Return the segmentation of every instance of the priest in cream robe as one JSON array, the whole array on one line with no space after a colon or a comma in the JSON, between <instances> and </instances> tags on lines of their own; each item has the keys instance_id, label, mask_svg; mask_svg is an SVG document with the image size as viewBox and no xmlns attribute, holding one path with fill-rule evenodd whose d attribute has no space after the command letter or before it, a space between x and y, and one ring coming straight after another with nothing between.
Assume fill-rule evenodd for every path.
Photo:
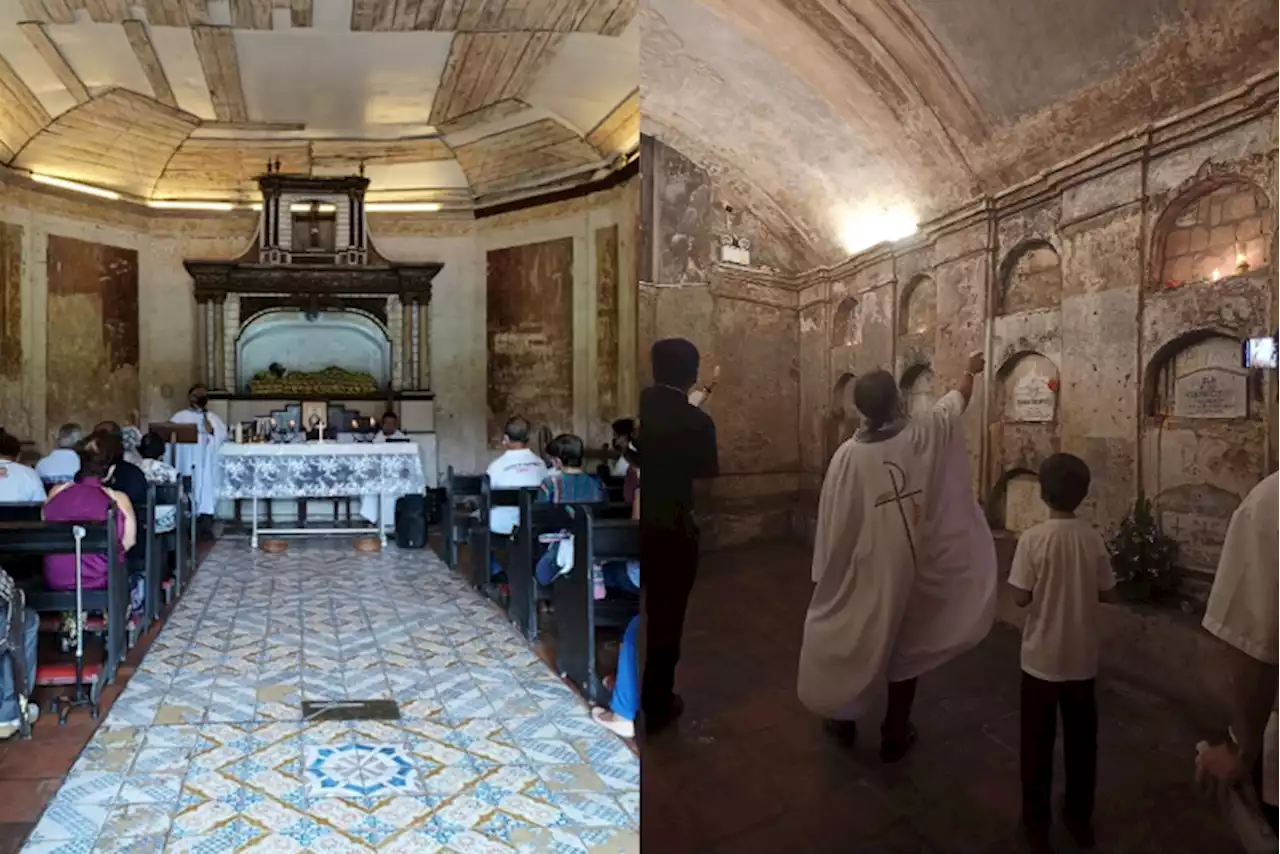
<instances>
[{"instance_id":1,"label":"priest in cream robe","mask_svg":"<svg viewBox=\"0 0 1280 854\"><path fill-rule=\"evenodd\" d=\"M1202 626L1222 642L1219 656L1212 661L1217 675L1226 674L1226 693L1222 705L1228 727L1225 738L1215 746L1201 745L1195 766L1198 779L1209 775L1231 786L1253 785L1273 835L1269 843L1274 851L1280 771L1280 717L1277 713L1277 665L1280 660L1280 624L1277 617L1277 590L1280 573L1277 520L1280 515L1280 474L1272 473L1250 492L1234 512L1224 542Z\"/></svg>"},{"instance_id":2,"label":"priest in cream robe","mask_svg":"<svg viewBox=\"0 0 1280 854\"><path fill-rule=\"evenodd\" d=\"M227 439L228 433L225 422L216 414L208 411L208 390L204 385L198 384L189 389L189 407L173 415L170 422L180 424L194 424L198 426L199 440L198 445L177 444L175 458L177 471L182 475L191 475L197 515L212 516L216 513L218 486L218 457L220 445Z\"/></svg>"},{"instance_id":3,"label":"priest in cream robe","mask_svg":"<svg viewBox=\"0 0 1280 854\"><path fill-rule=\"evenodd\" d=\"M361 498L360 515L371 524L379 523L382 530L394 526L395 504L400 495L381 495L381 508L379 508L379 495L368 495ZM390 440L406 440L407 436L399 429L398 415L394 412L388 411L382 416L380 429L372 441L376 444L384 443Z\"/></svg>"},{"instance_id":4,"label":"priest in cream robe","mask_svg":"<svg viewBox=\"0 0 1280 854\"><path fill-rule=\"evenodd\" d=\"M924 415L906 417L895 379L884 370L857 379L854 399L865 425L834 453L822 488L812 570L815 589L806 618L797 692L805 706L826 719L828 730L847 746L857 737L856 721L866 712L869 696L884 679L889 683L888 707L882 728L881 757L886 763L901 760L917 737L910 720L917 678L975 646L988 634L995 617L997 570L993 537L972 489L961 420L985 360L975 354L961 383Z\"/></svg>"}]
</instances>

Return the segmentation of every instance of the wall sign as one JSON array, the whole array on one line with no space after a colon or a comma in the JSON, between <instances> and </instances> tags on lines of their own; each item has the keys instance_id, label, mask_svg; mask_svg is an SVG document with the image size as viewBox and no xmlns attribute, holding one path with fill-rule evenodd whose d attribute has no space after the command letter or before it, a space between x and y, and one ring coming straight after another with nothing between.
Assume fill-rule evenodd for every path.
<instances>
[{"instance_id":1,"label":"wall sign","mask_svg":"<svg viewBox=\"0 0 1280 854\"><path fill-rule=\"evenodd\" d=\"M1243 372L1213 367L1193 371L1178 377L1175 388L1174 413L1176 417L1211 419L1224 419L1243 418L1247 416L1247 375Z\"/></svg>"},{"instance_id":2,"label":"wall sign","mask_svg":"<svg viewBox=\"0 0 1280 854\"><path fill-rule=\"evenodd\" d=\"M1052 422L1055 416L1056 402L1056 394L1050 386L1050 379L1037 373L1028 373L1018 380L1013 391L1012 420L1016 422L1028 422L1033 423Z\"/></svg>"}]
</instances>

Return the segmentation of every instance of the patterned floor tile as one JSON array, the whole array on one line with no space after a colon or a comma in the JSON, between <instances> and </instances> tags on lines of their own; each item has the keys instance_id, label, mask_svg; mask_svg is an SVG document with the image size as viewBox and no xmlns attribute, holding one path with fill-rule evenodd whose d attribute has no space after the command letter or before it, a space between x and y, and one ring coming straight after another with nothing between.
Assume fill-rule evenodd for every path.
<instances>
[{"instance_id":1,"label":"patterned floor tile","mask_svg":"<svg viewBox=\"0 0 1280 854\"><path fill-rule=\"evenodd\" d=\"M426 551L361 556L356 570L348 547L299 541L284 555L252 554L241 540L216 545L194 583L85 751L23 850L67 852L321 854L491 854L518 852L629 854L638 850L639 766L634 752L591 722L585 705L547 669L511 629L503 616ZM402 717L396 721L320 723L301 720L302 699L395 699Z\"/></svg>"}]
</instances>

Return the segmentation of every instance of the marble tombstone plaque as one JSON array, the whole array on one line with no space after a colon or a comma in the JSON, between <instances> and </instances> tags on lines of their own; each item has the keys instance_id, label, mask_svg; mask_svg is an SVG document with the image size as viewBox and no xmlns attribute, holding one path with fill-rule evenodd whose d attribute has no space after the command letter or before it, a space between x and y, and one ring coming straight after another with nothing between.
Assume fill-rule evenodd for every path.
<instances>
[{"instance_id":1,"label":"marble tombstone plaque","mask_svg":"<svg viewBox=\"0 0 1280 854\"><path fill-rule=\"evenodd\" d=\"M1187 373L1177 378L1174 399L1174 416L1187 418L1218 419L1243 418L1247 416L1247 376L1244 372L1218 367L1208 367Z\"/></svg>"},{"instance_id":2,"label":"marble tombstone plaque","mask_svg":"<svg viewBox=\"0 0 1280 854\"><path fill-rule=\"evenodd\" d=\"M1050 379L1037 373L1028 373L1019 379L1014 387L1011 411L1011 420L1015 422L1030 423L1052 422L1055 416L1056 394L1048 385Z\"/></svg>"}]
</instances>

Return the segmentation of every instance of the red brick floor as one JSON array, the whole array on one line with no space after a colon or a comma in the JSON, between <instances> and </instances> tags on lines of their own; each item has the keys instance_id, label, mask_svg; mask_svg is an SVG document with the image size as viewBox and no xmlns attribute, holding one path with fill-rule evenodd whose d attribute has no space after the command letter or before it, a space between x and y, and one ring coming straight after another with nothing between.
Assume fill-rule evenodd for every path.
<instances>
[{"instance_id":1,"label":"red brick floor","mask_svg":"<svg viewBox=\"0 0 1280 854\"><path fill-rule=\"evenodd\" d=\"M1018 637L1002 626L974 651L921 680L914 716L921 737L913 753L898 766L883 766L878 759L878 708L871 714L858 747L847 753L834 747L795 696L796 669L804 614L810 593L808 551L780 543L707 555L691 605L679 685L688 709L678 728L642 744L642 843L644 852L715 854L992 854L1020 851L1016 829L1019 806L1017 738ZM1100 851L1121 854L1215 854L1239 850L1225 823L1192 783L1193 746L1201 736L1179 708L1105 677L1099 684L1100 744L1097 826Z\"/></svg>"},{"instance_id":2,"label":"red brick floor","mask_svg":"<svg viewBox=\"0 0 1280 854\"><path fill-rule=\"evenodd\" d=\"M32 739L25 741L17 737L0 742L0 854L14 854L19 851L44 810L114 701L122 691L163 624L163 616L130 652L125 663L119 669L115 684L104 688L99 719L94 721L87 709L73 709L66 726L59 726L56 716L48 713L48 700L67 689L50 690L38 689L35 698L45 713L34 727ZM42 637L41 660L58 655ZM202 560L212 544L203 542L198 551L198 560Z\"/></svg>"}]
</instances>

